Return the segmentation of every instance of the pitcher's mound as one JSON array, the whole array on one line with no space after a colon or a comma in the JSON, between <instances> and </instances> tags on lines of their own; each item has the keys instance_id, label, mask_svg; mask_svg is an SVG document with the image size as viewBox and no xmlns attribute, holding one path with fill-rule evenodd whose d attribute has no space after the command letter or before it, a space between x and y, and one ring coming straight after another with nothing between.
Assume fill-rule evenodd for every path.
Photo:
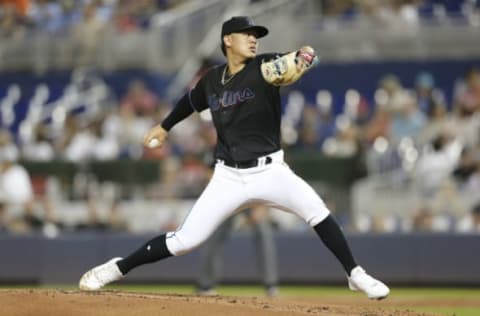
<instances>
[{"instance_id":1,"label":"pitcher's mound","mask_svg":"<svg viewBox=\"0 0 480 316\"><path fill-rule=\"evenodd\" d=\"M114 291L85 292L64 290L20 289L0 290L0 297L1 315L18 316L34 315L39 316L47 315L52 316L98 315L109 316L137 315L144 316L152 315L179 316L203 316L222 315L235 316L239 315L252 316L283 315L287 316L303 315L348 316L352 315L365 316L383 316L387 315L404 316L426 316L426 314L384 306L375 306L371 305L360 307L353 302L349 305L331 305L301 300L297 301L290 299L271 299L251 297L214 296L208 297L189 295L161 294Z\"/></svg>"}]
</instances>

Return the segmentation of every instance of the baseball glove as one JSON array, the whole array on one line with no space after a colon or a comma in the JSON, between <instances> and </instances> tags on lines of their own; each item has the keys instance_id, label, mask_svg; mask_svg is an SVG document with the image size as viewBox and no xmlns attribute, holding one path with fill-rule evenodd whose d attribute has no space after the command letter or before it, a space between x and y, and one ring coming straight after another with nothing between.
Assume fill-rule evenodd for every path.
<instances>
[{"instance_id":1,"label":"baseball glove","mask_svg":"<svg viewBox=\"0 0 480 316\"><path fill-rule=\"evenodd\" d=\"M262 74L265 80L273 85L278 86L290 85L298 80L302 75L313 67L318 63L318 58L313 49L309 46L304 46L299 50L282 56L276 59L262 63L261 68Z\"/></svg>"}]
</instances>

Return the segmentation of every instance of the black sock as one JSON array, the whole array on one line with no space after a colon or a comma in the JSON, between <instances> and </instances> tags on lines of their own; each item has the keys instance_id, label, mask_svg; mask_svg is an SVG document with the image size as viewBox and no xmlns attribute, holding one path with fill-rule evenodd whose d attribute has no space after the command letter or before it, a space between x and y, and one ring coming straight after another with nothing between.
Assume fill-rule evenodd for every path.
<instances>
[{"instance_id":1,"label":"black sock","mask_svg":"<svg viewBox=\"0 0 480 316\"><path fill-rule=\"evenodd\" d=\"M345 237L341 229L335 220L332 215L330 215L314 227L314 229L323 242L327 247L336 257L340 261L346 272L349 276L352 269L357 266Z\"/></svg>"},{"instance_id":2,"label":"black sock","mask_svg":"<svg viewBox=\"0 0 480 316\"><path fill-rule=\"evenodd\" d=\"M116 263L123 275L127 274L131 270L136 267L148 263L152 263L168 257L172 256L166 245L166 235L164 234L154 238L141 247L133 253L127 257L117 262Z\"/></svg>"}]
</instances>

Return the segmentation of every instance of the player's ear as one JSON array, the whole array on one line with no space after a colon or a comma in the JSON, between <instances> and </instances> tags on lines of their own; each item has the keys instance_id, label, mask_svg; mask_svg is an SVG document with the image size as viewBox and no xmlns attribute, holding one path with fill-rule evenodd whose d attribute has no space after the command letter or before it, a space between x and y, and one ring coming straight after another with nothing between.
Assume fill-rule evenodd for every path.
<instances>
[{"instance_id":1,"label":"player's ear","mask_svg":"<svg viewBox=\"0 0 480 316\"><path fill-rule=\"evenodd\" d=\"M223 43L224 41L225 48L230 47L231 47L231 43L232 41L231 36L229 33L228 35L224 35L223 38Z\"/></svg>"}]
</instances>

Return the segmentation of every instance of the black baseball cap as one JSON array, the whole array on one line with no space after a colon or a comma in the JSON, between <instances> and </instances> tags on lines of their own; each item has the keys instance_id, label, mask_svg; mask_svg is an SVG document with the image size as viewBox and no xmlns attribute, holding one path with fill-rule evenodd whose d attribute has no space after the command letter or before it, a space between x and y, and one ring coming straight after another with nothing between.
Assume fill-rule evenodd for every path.
<instances>
[{"instance_id":1,"label":"black baseball cap","mask_svg":"<svg viewBox=\"0 0 480 316\"><path fill-rule=\"evenodd\" d=\"M268 29L266 27L255 24L252 18L245 16L235 16L228 20L223 23L221 37L233 33L249 30L253 30L257 33L257 38L265 37L268 33Z\"/></svg>"},{"instance_id":2,"label":"black baseball cap","mask_svg":"<svg viewBox=\"0 0 480 316\"><path fill-rule=\"evenodd\" d=\"M225 49L223 41L223 36L228 34L241 32L243 31L252 30L256 33L256 37L259 38L266 36L269 32L267 28L263 26L257 25L255 23L251 17L243 16L234 16L228 20L223 23L222 27L221 38L221 43L222 51L225 55Z\"/></svg>"}]
</instances>

